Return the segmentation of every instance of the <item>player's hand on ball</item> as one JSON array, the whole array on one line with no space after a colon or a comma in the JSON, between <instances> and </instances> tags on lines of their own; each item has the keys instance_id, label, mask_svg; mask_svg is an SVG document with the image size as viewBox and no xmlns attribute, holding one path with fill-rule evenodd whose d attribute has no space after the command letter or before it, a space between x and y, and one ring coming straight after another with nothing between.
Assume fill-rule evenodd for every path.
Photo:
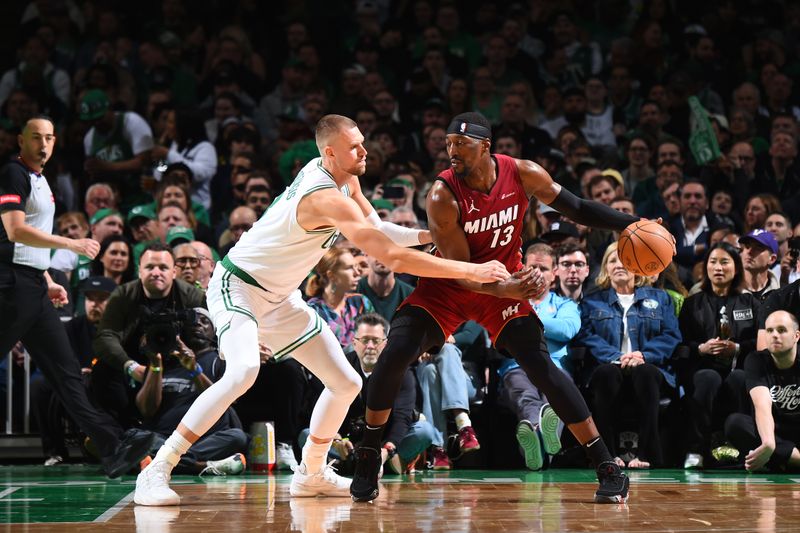
<instances>
[{"instance_id":1,"label":"player's hand on ball","mask_svg":"<svg viewBox=\"0 0 800 533\"><path fill-rule=\"evenodd\" d=\"M498 281L504 280L510 276L505 266L498 261L494 260L480 264L472 264L467 274L467 279L481 283L492 283Z\"/></svg>"}]
</instances>

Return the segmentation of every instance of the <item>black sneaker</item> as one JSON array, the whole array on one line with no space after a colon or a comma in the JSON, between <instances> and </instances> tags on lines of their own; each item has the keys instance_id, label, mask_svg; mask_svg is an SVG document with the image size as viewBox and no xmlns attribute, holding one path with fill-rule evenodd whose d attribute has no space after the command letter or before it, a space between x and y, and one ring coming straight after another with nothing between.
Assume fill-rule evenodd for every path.
<instances>
[{"instance_id":1,"label":"black sneaker","mask_svg":"<svg viewBox=\"0 0 800 533\"><path fill-rule=\"evenodd\" d=\"M134 468L139 466L140 462L150 451L153 445L155 438L155 434L151 432L137 431L129 435L120 441L113 455L108 457L104 457L102 462L107 475L111 478L116 478L130 471Z\"/></svg>"},{"instance_id":2,"label":"black sneaker","mask_svg":"<svg viewBox=\"0 0 800 533\"><path fill-rule=\"evenodd\" d=\"M354 451L355 463L355 470L352 482L350 486L350 493L354 502L368 502L377 498L379 493L378 479L381 466L381 456L380 451L369 447L360 446Z\"/></svg>"},{"instance_id":3,"label":"black sneaker","mask_svg":"<svg viewBox=\"0 0 800 533\"><path fill-rule=\"evenodd\" d=\"M622 472L620 467L613 461L604 461L597 468L597 476L600 483L595 495L595 503L625 503L628 497L629 483L629 478Z\"/></svg>"}]
</instances>

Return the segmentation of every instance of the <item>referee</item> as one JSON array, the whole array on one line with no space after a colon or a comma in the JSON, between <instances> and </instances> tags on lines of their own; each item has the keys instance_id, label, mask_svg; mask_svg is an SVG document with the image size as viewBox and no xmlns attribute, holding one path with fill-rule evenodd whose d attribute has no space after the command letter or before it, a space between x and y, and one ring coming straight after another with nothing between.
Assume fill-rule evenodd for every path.
<instances>
[{"instance_id":1,"label":"referee","mask_svg":"<svg viewBox=\"0 0 800 533\"><path fill-rule=\"evenodd\" d=\"M41 173L52 152L55 142L54 125L48 117L40 116L29 119L18 138L20 153L18 160L8 163L0 169L0 315L0 356L6 355L17 341L21 340L37 365L53 388L66 409L97 447L105 471L111 477L117 477L137 466L150 449L153 436L122 438L123 429L109 416L90 405L82 379L78 361L72 351L64 328L54 308L68 302L66 290L52 281L46 270L49 266L51 248L65 248L94 259L99 250L99 244L91 239L71 239L51 235L55 207L54 198L46 179Z\"/></svg>"}]
</instances>

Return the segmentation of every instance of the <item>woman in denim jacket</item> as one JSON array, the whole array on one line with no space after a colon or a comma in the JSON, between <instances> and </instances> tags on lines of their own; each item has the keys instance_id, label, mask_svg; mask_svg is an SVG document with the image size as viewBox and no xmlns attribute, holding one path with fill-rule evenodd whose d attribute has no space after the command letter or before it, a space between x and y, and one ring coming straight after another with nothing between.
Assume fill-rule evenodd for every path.
<instances>
[{"instance_id":1,"label":"woman in denim jacket","mask_svg":"<svg viewBox=\"0 0 800 533\"><path fill-rule=\"evenodd\" d=\"M658 430L659 401L666 388L676 386L675 374L670 361L674 350L681 340L681 336L671 297L663 290L645 286L646 278L631 273L624 268L617 254L617 243L606 248L596 286L603 290L585 297L581 304L581 316L582 328L576 340L578 344L585 346L599 364L591 376L589 387L594 399L594 418L600 433L618 464L624 467L624 462L616 454L616 430L618 399L631 390L638 403L639 442L638 455L628 462L628 468L648 468L663 462Z\"/></svg>"}]
</instances>

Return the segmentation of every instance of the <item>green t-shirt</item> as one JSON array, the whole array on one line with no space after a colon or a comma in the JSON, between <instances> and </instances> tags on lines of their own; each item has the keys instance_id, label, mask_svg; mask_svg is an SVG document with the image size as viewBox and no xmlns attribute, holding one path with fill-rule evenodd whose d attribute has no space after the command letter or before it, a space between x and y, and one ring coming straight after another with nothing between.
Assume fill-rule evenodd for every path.
<instances>
[{"instance_id":1,"label":"green t-shirt","mask_svg":"<svg viewBox=\"0 0 800 533\"><path fill-rule=\"evenodd\" d=\"M413 287L399 279L395 279L395 284L391 292L384 298L379 297L370 287L367 281L367 277L363 277L359 282L356 291L357 292L366 296L373 304L376 313L382 316L391 322L397 308L413 291Z\"/></svg>"}]
</instances>

